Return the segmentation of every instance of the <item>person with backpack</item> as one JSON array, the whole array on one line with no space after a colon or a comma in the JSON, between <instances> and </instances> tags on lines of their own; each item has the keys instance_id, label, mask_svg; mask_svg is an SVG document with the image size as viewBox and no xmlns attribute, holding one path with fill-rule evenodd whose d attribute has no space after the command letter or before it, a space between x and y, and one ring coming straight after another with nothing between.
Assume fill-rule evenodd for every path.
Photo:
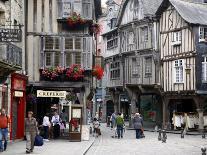
<instances>
[{"instance_id":1,"label":"person with backpack","mask_svg":"<svg viewBox=\"0 0 207 155\"><path fill-rule=\"evenodd\" d=\"M120 139L120 137L123 138L123 132L124 120L121 116L121 113L118 113L118 116L116 118L116 123L117 129L118 139Z\"/></svg>"},{"instance_id":2,"label":"person with backpack","mask_svg":"<svg viewBox=\"0 0 207 155\"><path fill-rule=\"evenodd\" d=\"M26 153L28 154L32 152L33 152L34 148L34 144L36 135L38 135L38 124L36 120L33 116L33 112L32 111L28 111L28 116L25 120L25 127L26 143Z\"/></svg>"},{"instance_id":3,"label":"person with backpack","mask_svg":"<svg viewBox=\"0 0 207 155\"><path fill-rule=\"evenodd\" d=\"M133 117L133 122L134 128L136 131L136 139L140 139L142 135L143 130L142 132L143 124L143 120L139 113L136 113L134 119Z\"/></svg>"},{"instance_id":4,"label":"person with backpack","mask_svg":"<svg viewBox=\"0 0 207 155\"><path fill-rule=\"evenodd\" d=\"M6 113L5 109L3 109L1 110L0 119L0 152L6 151L7 147L8 134L9 130L10 120L9 116L6 115ZM4 146L3 146L2 142L4 138Z\"/></svg>"}]
</instances>

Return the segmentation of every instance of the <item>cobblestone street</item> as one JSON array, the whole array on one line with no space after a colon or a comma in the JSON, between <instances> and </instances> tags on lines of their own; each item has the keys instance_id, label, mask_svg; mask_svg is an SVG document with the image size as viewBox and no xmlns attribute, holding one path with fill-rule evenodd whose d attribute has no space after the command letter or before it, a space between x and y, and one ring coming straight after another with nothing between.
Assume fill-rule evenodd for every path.
<instances>
[{"instance_id":1,"label":"cobblestone street","mask_svg":"<svg viewBox=\"0 0 207 155\"><path fill-rule=\"evenodd\" d=\"M201 154L201 146L207 146L207 141L206 139L202 139L201 136L194 136L186 135L184 139L180 139L180 134L167 134L168 138L167 139L167 143L163 143L157 140L158 136L158 133L149 132L145 132L145 134L146 138L138 140L135 139L135 131L131 130L127 130L124 135L124 139L115 139L111 137L113 133L110 129L105 127L106 126L102 126L102 136L96 139L94 144L87 153L87 155L142 155L197 155Z\"/></svg>"}]
</instances>

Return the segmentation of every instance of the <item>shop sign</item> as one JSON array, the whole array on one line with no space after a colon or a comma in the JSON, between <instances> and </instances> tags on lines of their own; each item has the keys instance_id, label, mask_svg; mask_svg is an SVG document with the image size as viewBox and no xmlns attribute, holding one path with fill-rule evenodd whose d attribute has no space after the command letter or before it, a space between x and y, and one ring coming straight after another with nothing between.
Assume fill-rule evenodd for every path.
<instances>
[{"instance_id":1,"label":"shop sign","mask_svg":"<svg viewBox=\"0 0 207 155\"><path fill-rule=\"evenodd\" d=\"M16 29L18 28L13 29L7 28L0 28L0 42L21 42L22 38L22 31L20 28Z\"/></svg>"},{"instance_id":2,"label":"shop sign","mask_svg":"<svg viewBox=\"0 0 207 155\"><path fill-rule=\"evenodd\" d=\"M66 91L49 91L37 90L37 97L53 97L62 98L66 98Z\"/></svg>"},{"instance_id":3,"label":"shop sign","mask_svg":"<svg viewBox=\"0 0 207 155\"><path fill-rule=\"evenodd\" d=\"M23 92L21 91L15 91L14 94L15 97L23 97Z\"/></svg>"}]
</instances>

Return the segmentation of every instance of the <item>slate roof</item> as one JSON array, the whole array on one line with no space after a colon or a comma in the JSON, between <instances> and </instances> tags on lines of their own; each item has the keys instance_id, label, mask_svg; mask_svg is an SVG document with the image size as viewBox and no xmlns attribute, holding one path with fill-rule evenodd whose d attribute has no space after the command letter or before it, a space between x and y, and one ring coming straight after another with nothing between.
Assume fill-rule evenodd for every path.
<instances>
[{"instance_id":1,"label":"slate roof","mask_svg":"<svg viewBox=\"0 0 207 155\"><path fill-rule=\"evenodd\" d=\"M161 14L163 9L167 7L166 3L170 2L175 8L183 19L187 22L192 24L207 25L207 4L203 3L198 3L188 2L180 0L164 0L163 2L157 11L156 14L159 15Z\"/></svg>"},{"instance_id":2,"label":"slate roof","mask_svg":"<svg viewBox=\"0 0 207 155\"><path fill-rule=\"evenodd\" d=\"M144 17L153 16L154 16L156 12L163 0L140 0L140 1L143 5L143 9ZM118 18L118 23L117 23L118 25L124 13L125 9L125 8L127 5L127 3L131 0L122 0L121 6L119 11Z\"/></svg>"}]
</instances>

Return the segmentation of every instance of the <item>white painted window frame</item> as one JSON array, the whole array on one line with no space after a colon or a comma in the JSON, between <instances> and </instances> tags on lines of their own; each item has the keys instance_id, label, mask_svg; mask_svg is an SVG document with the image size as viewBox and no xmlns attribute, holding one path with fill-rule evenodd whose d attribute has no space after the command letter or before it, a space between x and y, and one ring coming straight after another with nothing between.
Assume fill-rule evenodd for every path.
<instances>
[{"instance_id":1,"label":"white painted window frame","mask_svg":"<svg viewBox=\"0 0 207 155\"><path fill-rule=\"evenodd\" d=\"M202 57L205 59L202 61L202 83L207 83L207 56Z\"/></svg>"},{"instance_id":2,"label":"white painted window frame","mask_svg":"<svg viewBox=\"0 0 207 155\"><path fill-rule=\"evenodd\" d=\"M199 28L199 42L204 42L207 40L205 39L207 36L207 27L201 26ZM205 36L206 36L206 37L205 38Z\"/></svg>"},{"instance_id":3,"label":"white painted window frame","mask_svg":"<svg viewBox=\"0 0 207 155\"><path fill-rule=\"evenodd\" d=\"M173 35L172 42L172 46L174 46L181 45L182 35L182 31L177 31L173 32L173 33L172 37Z\"/></svg>"},{"instance_id":4,"label":"white painted window frame","mask_svg":"<svg viewBox=\"0 0 207 155\"><path fill-rule=\"evenodd\" d=\"M184 67L184 59L177 59L179 60L175 60L174 63L174 83L179 83L177 84L181 83L184 83L184 70L185 72ZM178 81L177 78L177 74L178 76ZM178 74L177 72L178 70Z\"/></svg>"}]
</instances>

